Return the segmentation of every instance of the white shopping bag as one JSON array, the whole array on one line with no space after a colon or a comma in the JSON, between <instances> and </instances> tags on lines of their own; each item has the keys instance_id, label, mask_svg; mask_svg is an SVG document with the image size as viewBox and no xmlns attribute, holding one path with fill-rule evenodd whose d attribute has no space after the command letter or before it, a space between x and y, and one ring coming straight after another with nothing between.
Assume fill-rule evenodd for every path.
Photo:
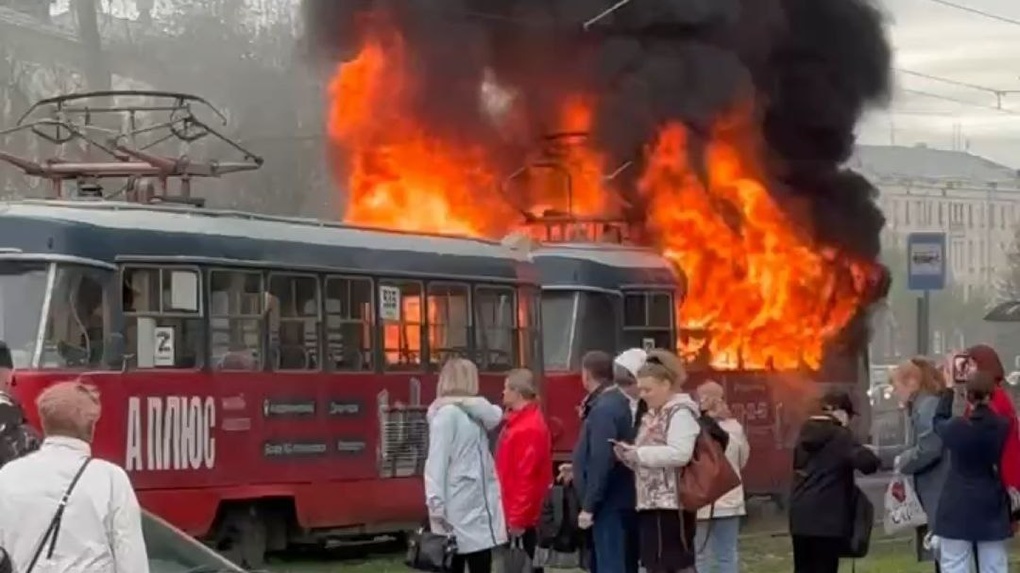
<instances>
[{"instance_id":1,"label":"white shopping bag","mask_svg":"<svg viewBox=\"0 0 1020 573\"><path fill-rule=\"evenodd\" d=\"M885 493L885 506L884 529L887 534L892 534L903 530L916 528L927 524L927 517L917 495L913 485L912 477L896 474L893 477Z\"/></svg>"}]
</instances>

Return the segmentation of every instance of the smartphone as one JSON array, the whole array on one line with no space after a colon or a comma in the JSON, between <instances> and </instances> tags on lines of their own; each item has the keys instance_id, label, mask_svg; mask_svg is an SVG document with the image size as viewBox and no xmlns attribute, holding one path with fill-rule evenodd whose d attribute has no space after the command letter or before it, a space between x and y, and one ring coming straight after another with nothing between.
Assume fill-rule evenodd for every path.
<instances>
[{"instance_id":1,"label":"smartphone","mask_svg":"<svg viewBox=\"0 0 1020 573\"><path fill-rule=\"evenodd\" d=\"M964 354L958 354L953 356L952 361L952 379L954 384L962 384L966 383L969 366L969 357Z\"/></svg>"}]
</instances>

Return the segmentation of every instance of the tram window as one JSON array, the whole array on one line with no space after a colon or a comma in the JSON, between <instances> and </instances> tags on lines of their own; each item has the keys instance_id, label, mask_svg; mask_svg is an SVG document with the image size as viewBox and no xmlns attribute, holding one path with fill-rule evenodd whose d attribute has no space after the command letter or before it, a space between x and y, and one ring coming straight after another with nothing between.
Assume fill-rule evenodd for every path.
<instances>
[{"instance_id":1,"label":"tram window","mask_svg":"<svg viewBox=\"0 0 1020 573\"><path fill-rule=\"evenodd\" d=\"M373 334L374 330L373 293L372 280L363 278L329 277L325 283L325 326L326 352L328 363L333 370L348 371L364 371L373 369Z\"/></svg>"},{"instance_id":2,"label":"tram window","mask_svg":"<svg viewBox=\"0 0 1020 573\"><path fill-rule=\"evenodd\" d=\"M519 355L517 365L536 370L541 370L542 366L541 361L541 314L540 297L538 289L531 287L526 287L518 289L518 351Z\"/></svg>"},{"instance_id":3,"label":"tram window","mask_svg":"<svg viewBox=\"0 0 1020 573\"><path fill-rule=\"evenodd\" d=\"M105 364L104 351L110 328L111 320L109 299L112 291L111 273L103 270L73 265L58 265L47 323L41 366L47 368L99 367Z\"/></svg>"},{"instance_id":4,"label":"tram window","mask_svg":"<svg viewBox=\"0 0 1020 573\"><path fill-rule=\"evenodd\" d=\"M581 343L581 355L587 352L597 350L613 354L617 351L617 333L619 329L618 314L618 298L613 295L595 292L581 292L580 297L578 324L578 333Z\"/></svg>"},{"instance_id":5,"label":"tram window","mask_svg":"<svg viewBox=\"0 0 1020 573\"><path fill-rule=\"evenodd\" d=\"M429 283L427 291L427 309L429 341L429 361L435 365L440 365L451 357L470 357L470 352L468 336L470 320L469 287L465 285L442 283Z\"/></svg>"},{"instance_id":6,"label":"tram window","mask_svg":"<svg viewBox=\"0 0 1020 573\"><path fill-rule=\"evenodd\" d=\"M418 370L422 364L423 318L422 297L423 291L421 283L406 281L379 281L379 311L383 327L384 356L386 368L390 370Z\"/></svg>"},{"instance_id":7,"label":"tram window","mask_svg":"<svg viewBox=\"0 0 1020 573\"><path fill-rule=\"evenodd\" d=\"M196 368L200 366L205 334L200 302L200 275L196 270L187 268L127 267L122 270L122 305L126 320L124 335L131 365L138 368Z\"/></svg>"},{"instance_id":8,"label":"tram window","mask_svg":"<svg viewBox=\"0 0 1020 573\"><path fill-rule=\"evenodd\" d=\"M293 275L271 274L269 278L269 297L267 297L268 337L270 346L268 355L275 370L317 370L319 366L319 319L320 315L319 300L319 287L317 277L308 275Z\"/></svg>"},{"instance_id":9,"label":"tram window","mask_svg":"<svg viewBox=\"0 0 1020 573\"><path fill-rule=\"evenodd\" d=\"M0 339L7 343L11 351L14 368L24 368L30 366L36 350L37 340L45 299L50 263L33 261L3 260L0 264Z\"/></svg>"},{"instance_id":10,"label":"tram window","mask_svg":"<svg viewBox=\"0 0 1020 573\"><path fill-rule=\"evenodd\" d=\"M579 361L579 356L573 350L577 334L575 327L577 317L579 293L570 291L544 291L541 295L541 302L543 349L543 362L546 370L560 371L571 370L571 364Z\"/></svg>"},{"instance_id":11,"label":"tram window","mask_svg":"<svg viewBox=\"0 0 1020 573\"><path fill-rule=\"evenodd\" d=\"M649 347L670 348L674 345L673 311L673 298L671 293L662 291L627 293L624 299L624 345L630 347Z\"/></svg>"},{"instance_id":12,"label":"tram window","mask_svg":"<svg viewBox=\"0 0 1020 573\"><path fill-rule=\"evenodd\" d=\"M263 362L262 326L266 317L268 293L264 293L262 273L247 271L211 271L209 275L210 289L210 314L211 351L214 367L223 370L260 370Z\"/></svg>"},{"instance_id":13,"label":"tram window","mask_svg":"<svg viewBox=\"0 0 1020 573\"><path fill-rule=\"evenodd\" d=\"M514 289L507 287L476 287L474 300L477 354L479 368L485 371L505 371L515 367L516 321L517 313Z\"/></svg>"}]
</instances>

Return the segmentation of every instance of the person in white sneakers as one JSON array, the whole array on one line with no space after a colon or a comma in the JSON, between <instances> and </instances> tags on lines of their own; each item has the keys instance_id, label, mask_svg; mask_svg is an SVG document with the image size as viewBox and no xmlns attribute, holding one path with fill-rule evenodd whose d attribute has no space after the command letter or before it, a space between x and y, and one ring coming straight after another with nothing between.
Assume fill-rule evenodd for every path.
<instances>
[{"instance_id":1,"label":"person in white sneakers","mask_svg":"<svg viewBox=\"0 0 1020 573\"><path fill-rule=\"evenodd\" d=\"M743 487L738 485L711 506L699 509L696 539L696 570L700 573L739 573L738 537L741 517L746 515L745 499ZM721 428L727 432L729 439L725 452L726 457L739 476L750 456L750 447L743 427L739 421L733 418L725 401L724 390L720 384L710 380L699 386L696 391L696 396L703 414L715 419Z\"/></svg>"}]
</instances>

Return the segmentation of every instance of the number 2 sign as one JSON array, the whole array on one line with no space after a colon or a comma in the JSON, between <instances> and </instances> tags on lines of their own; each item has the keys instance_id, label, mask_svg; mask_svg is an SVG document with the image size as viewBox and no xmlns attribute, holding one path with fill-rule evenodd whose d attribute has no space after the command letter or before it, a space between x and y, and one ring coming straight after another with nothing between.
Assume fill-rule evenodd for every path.
<instances>
[{"instance_id":1,"label":"number 2 sign","mask_svg":"<svg viewBox=\"0 0 1020 573\"><path fill-rule=\"evenodd\" d=\"M154 358L153 362L156 367L171 367L175 365L175 335L173 327L156 327L153 332L154 338Z\"/></svg>"}]
</instances>

